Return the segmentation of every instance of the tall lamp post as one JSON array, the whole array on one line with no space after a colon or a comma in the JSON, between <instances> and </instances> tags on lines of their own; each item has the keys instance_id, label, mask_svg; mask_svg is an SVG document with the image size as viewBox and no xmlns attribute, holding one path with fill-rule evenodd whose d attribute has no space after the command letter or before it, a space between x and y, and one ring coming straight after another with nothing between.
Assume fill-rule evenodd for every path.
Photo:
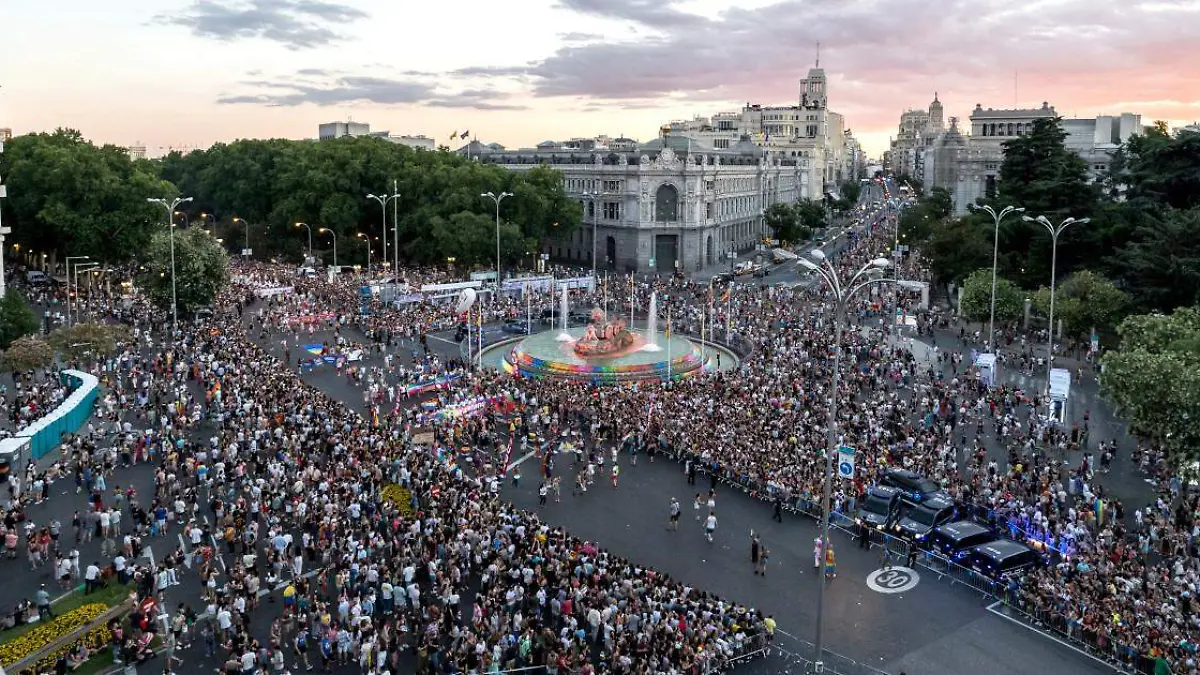
<instances>
[{"instance_id":1,"label":"tall lamp post","mask_svg":"<svg viewBox=\"0 0 1200 675\"><path fill-rule=\"evenodd\" d=\"M312 230L310 226L306 223L298 222L294 224L295 227L299 227L303 226L307 230L308 236L308 252L307 257L311 259L312 257Z\"/></svg>"},{"instance_id":2,"label":"tall lamp post","mask_svg":"<svg viewBox=\"0 0 1200 675\"><path fill-rule=\"evenodd\" d=\"M77 295L80 295L79 272L89 272L100 267L99 263L92 261L80 261L73 264L73 272L75 291ZM82 319L82 299L78 298L76 303L75 314L75 321L79 323ZM72 269L69 265L68 270L68 296L70 293L70 286L72 278ZM70 327L71 323L70 314L68 314L66 326Z\"/></svg>"},{"instance_id":3,"label":"tall lamp post","mask_svg":"<svg viewBox=\"0 0 1200 675\"><path fill-rule=\"evenodd\" d=\"M820 249L815 249L809 254L812 259L800 258L800 264L820 277L834 294L835 310L834 364L827 413L827 440L824 483L822 499L821 532L822 552L827 555L829 544L831 498L834 469L833 459L837 449L838 436L836 431L837 397L840 379L841 344L846 305L859 291L872 285L892 281L880 277L891 264L886 258L877 258L869 261L846 281L842 281L832 263ZM814 661L815 672L820 673L823 669L823 609L826 583L821 579L817 599L817 620Z\"/></svg>"},{"instance_id":4,"label":"tall lamp post","mask_svg":"<svg viewBox=\"0 0 1200 675\"><path fill-rule=\"evenodd\" d=\"M501 271L500 248L500 204L506 198L514 195L508 192L502 192L497 195L493 192L489 191L480 195L481 197L492 199L495 203L496 241L496 293L492 301L497 303L501 290Z\"/></svg>"},{"instance_id":5,"label":"tall lamp post","mask_svg":"<svg viewBox=\"0 0 1200 675\"><path fill-rule=\"evenodd\" d=\"M177 333L178 325L177 300L177 290L174 237L174 217L177 207L181 204L192 202L192 197L176 198L169 202L165 199L157 198L147 198L147 202L161 205L167 210L170 242L171 284L172 292L172 331ZM185 218L185 228L186 226L186 213Z\"/></svg>"},{"instance_id":6,"label":"tall lamp post","mask_svg":"<svg viewBox=\"0 0 1200 675\"><path fill-rule=\"evenodd\" d=\"M581 198L591 204L592 212L592 250L591 254L592 260L592 273L594 288L599 288L599 281L597 275L597 263L596 259L597 251L597 227L599 206L596 200L601 194L597 192L588 192L586 191L581 194Z\"/></svg>"},{"instance_id":7,"label":"tall lamp post","mask_svg":"<svg viewBox=\"0 0 1200 675\"><path fill-rule=\"evenodd\" d=\"M366 242L368 259L366 271L369 277L371 269L372 251L370 237L364 233L361 232L356 234L356 238L360 238Z\"/></svg>"},{"instance_id":8,"label":"tall lamp post","mask_svg":"<svg viewBox=\"0 0 1200 675\"><path fill-rule=\"evenodd\" d=\"M978 210L988 214L994 219L994 238L993 261L991 280L991 291L989 325L987 344L991 352L996 353L994 326L997 282L998 252L998 240L1000 225L1004 218L1010 214L1017 213L1024 213L1025 209L1021 207L1007 206L998 212L991 205L986 205L977 209L973 206L971 210Z\"/></svg>"},{"instance_id":9,"label":"tall lamp post","mask_svg":"<svg viewBox=\"0 0 1200 675\"><path fill-rule=\"evenodd\" d=\"M396 200L401 196L398 193L389 195L385 191L383 195L368 194L366 199L371 199L376 201L381 205L382 249L382 258L385 263L388 261L387 248L387 220L386 207L388 202ZM398 242L393 238L393 247L398 249Z\"/></svg>"},{"instance_id":10,"label":"tall lamp post","mask_svg":"<svg viewBox=\"0 0 1200 675\"><path fill-rule=\"evenodd\" d=\"M250 225L247 221L239 217L232 217L232 223L243 223L245 230L245 246L243 252L243 256L247 259L249 258L251 250L250 245Z\"/></svg>"},{"instance_id":11,"label":"tall lamp post","mask_svg":"<svg viewBox=\"0 0 1200 675\"><path fill-rule=\"evenodd\" d=\"M337 254L337 236L335 232L328 228L322 227L318 229L318 234L323 234L327 233L331 235L333 247L333 266L338 269Z\"/></svg>"},{"instance_id":12,"label":"tall lamp post","mask_svg":"<svg viewBox=\"0 0 1200 675\"><path fill-rule=\"evenodd\" d=\"M1023 216L1023 220L1027 222L1035 222L1045 227L1052 237L1052 262L1050 296L1049 313L1048 338L1047 373L1047 395L1049 395L1050 381L1050 372L1053 366L1054 318L1056 282L1056 254L1059 235L1069 226L1076 223L1083 224L1090 222L1090 218L1077 219L1070 216L1057 224L1052 223L1044 214L1035 217ZM1049 413L1049 400L1047 404Z\"/></svg>"},{"instance_id":13,"label":"tall lamp post","mask_svg":"<svg viewBox=\"0 0 1200 675\"><path fill-rule=\"evenodd\" d=\"M71 284L71 266L73 260L87 260L91 257L85 254L80 256L67 256L65 259L67 275L67 296L66 315L67 325L70 326L71 316L71 293L72 289Z\"/></svg>"}]
</instances>

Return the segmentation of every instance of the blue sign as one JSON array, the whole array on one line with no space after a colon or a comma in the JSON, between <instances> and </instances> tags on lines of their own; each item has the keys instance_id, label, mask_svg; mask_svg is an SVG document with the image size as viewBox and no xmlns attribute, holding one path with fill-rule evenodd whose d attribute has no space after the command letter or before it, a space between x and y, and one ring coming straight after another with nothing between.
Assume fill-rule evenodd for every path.
<instances>
[{"instance_id":1,"label":"blue sign","mask_svg":"<svg viewBox=\"0 0 1200 675\"><path fill-rule=\"evenodd\" d=\"M854 477L855 465L855 449L845 446L840 446L838 449L837 464L838 476L847 479L851 479Z\"/></svg>"}]
</instances>

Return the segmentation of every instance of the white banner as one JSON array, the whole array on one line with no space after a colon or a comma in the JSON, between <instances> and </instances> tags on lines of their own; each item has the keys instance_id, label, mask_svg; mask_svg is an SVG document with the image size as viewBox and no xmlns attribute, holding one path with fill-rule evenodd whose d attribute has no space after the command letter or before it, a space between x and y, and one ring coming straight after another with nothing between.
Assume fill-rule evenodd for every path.
<instances>
[{"instance_id":1,"label":"white banner","mask_svg":"<svg viewBox=\"0 0 1200 675\"><path fill-rule=\"evenodd\" d=\"M469 288L477 289L483 286L483 281L469 281L463 282L440 284L426 284L421 286L419 290L423 293L451 291L456 291Z\"/></svg>"}]
</instances>

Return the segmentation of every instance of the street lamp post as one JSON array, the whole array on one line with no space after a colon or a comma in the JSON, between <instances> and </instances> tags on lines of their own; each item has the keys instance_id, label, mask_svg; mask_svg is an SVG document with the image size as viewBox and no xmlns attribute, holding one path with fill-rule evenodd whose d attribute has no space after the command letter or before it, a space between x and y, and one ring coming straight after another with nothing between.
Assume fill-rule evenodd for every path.
<instances>
[{"instance_id":1,"label":"street lamp post","mask_svg":"<svg viewBox=\"0 0 1200 675\"><path fill-rule=\"evenodd\" d=\"M508 192L502 192L497 195L493 192L489 191L480 195L481 197L492 199L495 203L496 241L496 292L492 302L497 302L501 289L501 271L500 248L500 203L507 197L513 196L513 194Z\"/></svg>"},{"instance_id":2,"label":"street lamp post","mask_svg":"<svg viewBox=\"0 0 1200 675\"><path fill-rule=\"evenodd\" d=\"M319 234L329 233L331 236L333 247L333 266L338 269L337 254L337 237L335 232L328 228L322 227L317 230Z\"/></svg>"},{"instance_id":3,"label":"street lamp post","mask_svg":"<svg viewBox=\"0 0 1200 675\"><path fill-rule=\"evenodd\" d=\"M243 254L248 260L251 250L250 245L250 225L247 221L239 217L233 217L232 222L236 223L241 222L245 228L245 246Z\"/></svg>"},{"instance_id":4,"label":"street lamp post","mask_svg":"<svg viewBox=\"0 0 1200 675\"><path fill-rule=\"evenodd\" d=\"M593 282L598 288L597 265L597 228L599 207L596 198L600 196L599 192L583 192L581 196L583 200L591 203L592 209L592 251L591 255L592 259L592 272Z\"/></svg>"},{"instance_id":5,"label":"street lamp post","mask_svg":"<svg viewBox=\"0 0 1200 675\"><path fill-rule=\"evenodd\" d=\"M69 256L65 257L67 276L67 287L66 322L69 327L71 320L71 265L73 260L86 260L91 258L87 254L80 256Z\"/></svg>"},{"instance_id":6,"label":"street lamp post","mask_svg":"<svg viewBox=\"0 0 1200 675\"><path fill-rule=\"evenodd\" d=\"M991 291L989 325L987 344L991 352L996 352L994 327L997 281L998 253L998 241L1000 225L1004 218L1010 214L1017 213L1022 213L1026 210L1022 207L1007 206L998 212L990 205L986 205L977 209L990 215L994 221L994 238L993 261L991 280Z\"/></svg>"},{"instance_id":7,"label":"street lamp post","mask_svg":"<svg viewBox=\"0 0 1200 675\"><path fill-rule=\"evenodd\" d=\"M386 262L388 261L387 246L387 220L386 207L389 202L399 199L400 194L387 195L386 190L383 195L368 194L366 199L372 199L378 202L381 207L381 211L382 245L382 259ZM393 237L393 248L398 249L398 243Z\"/></svg>"},{"instance_id":8,"label":"street lamp post","mask_svg":"<svg viewBox=\"0 0 1200 675\"><path fill-rule=\"evenodd\" d=\"M94 270L100 267L99 263L88 261L80 261L75 263L73 267L74 273L74 283L77 295L80 293L79 274L82 271L89 271ZM76 302L75 317L76 322L82 321L82 300L81 298ZM68 269L68 297L70 294L70 288L72 276L72 268L69 264ZM69 314L66 325L69 327L71 323Z\"/></svg>"},{"instance_id":9,"label":"street lamp post","mask_svg":"<svg viewBox=\"0 0 1200 675\"><path fill-rule=\"evenodd\" d=\"M366 242L368 259L366 271L370 276L372 256L372 249L369 236L361 232L356 234L356 238L361 238Z\"/></svg>"},{"instance_id":10,"label":"street lamp post","mask_svg":"<svg viewBox=\"0 0 1200 675\"><path fill-rule=\"evenodd\" d=\"M829 536L832 486L834 469L833 458L836 453L838 438L836 430L838 389L840 385L841 344L846 304L859 291L873 284L892 281L880 276L891 263L886 258L877 258L869 261L844 283L840 280L836 270L831 262L820 249L815 249L810 254L812 261L802 257L799 262L805 268L819 275L834 294L835 308L834 361L832 375L832 384L828 401L825 473L822 500L821 529L822 554L827 555L830 543ZM821 580L817 600L817 620L814 661L815 672L823 672L823 614L825 590L825 581Z\"/></svg>"},{"instance_id":11,"label":"street lamp post","mask_svg":"<svg viewBox=\"0 0 1200 675\"><path fill-rule=\"evenodd\" d=\"M174 231L174 218L176 207L184 203L192 202L192 197L175 198L169 202L165 199L157 198L147 198L147 202L161 205L167 210L170 242L171 283L172 293L172 330L174 334L178 329L177 296L177 288L175 258Z\"/></svg>"},{"instance_id":12,"label":"street lamp post","mask_svg":"<svg viewBox=\"0 0 1200 675\"><path fill-rule=\"evenodd\" d=\"M1052 223L1044 214L1036 217L1023 216L1023 220L1027 222L1035 222L1045 227L1052 237L1052 262L1049 313L1047 369L1047 397L1049 396L1050 380L1050 372L1053 366L1054 320L1056 280L1056 254L1059 235L1069 226L1076 223L1083 224L1090 222L1090 218L1077 219L1070 216L1057 224ZM1047 399L1048 413L1050 410L1049 403Z\"/></svg>"},{"instance_id":13,"label":"street lamp post","mask_svg":"<svg viewBox=\"0 0 1200 675\"><path fill-rule=\"evenodd\" d=\"M299 227L303 226L307 230L308 234L308 253L307 257L311 259L312 257L312 230L310 226L306 223L298 222L294 224L295 227Z\"/></svg>"}]
</instances>

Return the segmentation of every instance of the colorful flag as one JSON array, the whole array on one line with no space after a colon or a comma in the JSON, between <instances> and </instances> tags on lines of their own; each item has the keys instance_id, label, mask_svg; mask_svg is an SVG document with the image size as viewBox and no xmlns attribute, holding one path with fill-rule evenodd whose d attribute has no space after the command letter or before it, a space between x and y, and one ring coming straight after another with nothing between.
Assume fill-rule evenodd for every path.
<instances>
[{"instance_id":1,"label":"colorful flag","mask_svg":"<svg viewBox=\"0 0 1200 675\"><path fill-rule=\"evenodd\" d=\"M463 132L460 136L463 140L467 139L470 133L469 130Z\"/></svg>"},{"instance_id":2,"label":"colorful flag","mask_svg":"<svg viewBox=\"0 0 1200 675\"><path fill-rule=\"evenodd\" d=\"M721 302L725 302L729 300L731 295L731 289L727 286L720 299Z\"/></svg>"},{"instance_id":3,"label":"colorful flag","mask_svg":"<svg viewBox=\"0 0 1200 675\"><path fill-rule=\"evenodd\" d=\"M452 140L456 139L459 135L456 129L450 136L450 140Z\"/></svg>"}]
</instances>

